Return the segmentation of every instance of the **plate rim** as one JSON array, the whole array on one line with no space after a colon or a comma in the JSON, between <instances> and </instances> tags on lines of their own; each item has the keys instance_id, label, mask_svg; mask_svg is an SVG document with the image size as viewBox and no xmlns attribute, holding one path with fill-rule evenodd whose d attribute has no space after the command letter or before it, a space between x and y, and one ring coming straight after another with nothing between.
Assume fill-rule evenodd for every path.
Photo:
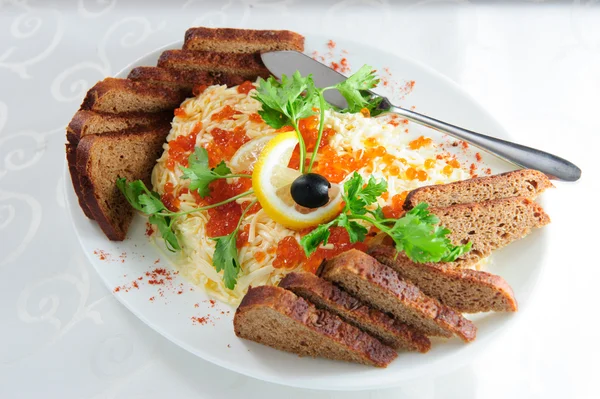
<instances>
[{"instance_id":1,"label":"plate rim","mask_svg":"<svg viewBox=\"0 0 600 399\"><path fill-rule=\"evenodd\" d=\"M360 391L395 387L406 381L412 380L424 376L419 367L416 373L407 372L399 378L381 378L376 381L365 385L325 384L320 383L307 386L307 377L300 380L289 380L272 374L260 373L255 373L247 368L221 359L206 352L201 352L183 340L175 337L163 328L147 319L142 312L125 299L123 295L115 295L112 289L112 285L104 275L98 271L93 254L86 251L83 238L76 226L74 211L79 208L78 199L73 190L68 165L65 159L63 171L64 187L63 187L69 220L83 252L98 276L110 292L113 297L129 311L150 328L174 344L201 359L233 372L262 381L295 388L314 389L333 391ZM365 47L371 47L377 51L423 70L448 84L457 93L469 101L471 106L484 116L487 123L491 123L494 131L500 134L500 138L511 139L511 135L494 116L469 93L451 78L443 74L432 67L418 60L394 53L385 49L362 42L331 35L327 37L316 34L305 35L316 40L323 39L324 43L330 39L341 42L355 43ZM455 361L449 362L441 358L431 361L428 368L432 377L455 370L469 361L473 361L482 351L476 352L471 345L467 344L458 348L455 352L465 352L462 357L453 356ZM488 342L492 339L508 333L510 327L518 324L530 306L520 307L518 312L512 313L502 321L502 328L498 328L486 333L485 338L477 338ZM177 40L156 48L137 58L115 73L114 78L126 78L130 70L136 65L145 59L167 49L181 47L183 40ZM545 271L546 267L538 267L531 282L531 296L536 291ZM547 242L548 238L545 232L542 239Z\"/></svg>"}]
</instances>

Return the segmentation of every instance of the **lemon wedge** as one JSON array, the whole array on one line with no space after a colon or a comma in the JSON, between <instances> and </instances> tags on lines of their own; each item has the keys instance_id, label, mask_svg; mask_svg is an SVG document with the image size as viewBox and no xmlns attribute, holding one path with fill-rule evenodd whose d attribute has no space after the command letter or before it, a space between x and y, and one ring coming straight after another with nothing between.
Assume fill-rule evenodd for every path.
<instances>
[{"instance_id":1,"label":"lemon wedge","mask_svg":"<svg viewBox=\"0 0 600 399\"><path fill-rule=\"evenodd\" d=\"M299 171L289 168L288 165L298 141L296 133L292 131L278 134L265 145L254 165L252 176L253 189L263 209L274 221L294 230L299 230L328 222L337 216L342 207L341 191L339 185L333 184L329 191L329 202L323 206L315 209L303 207L295 203L290 192L291 183L300 175Z\"/></svg>"},{"instance_id":2,"label":"lemon wedge","mask_svg":"<svg viewBox=\"0 0 600 399\"><path fill-rule=\"evenodd\" d=\"M277 136L277 134L270 134L264 136L258 137L249 141L241 146L234 154L229 163L230 168L234 174L235 173L252 172L259 155L267 143Z\"/></svg>"}]
</instances>

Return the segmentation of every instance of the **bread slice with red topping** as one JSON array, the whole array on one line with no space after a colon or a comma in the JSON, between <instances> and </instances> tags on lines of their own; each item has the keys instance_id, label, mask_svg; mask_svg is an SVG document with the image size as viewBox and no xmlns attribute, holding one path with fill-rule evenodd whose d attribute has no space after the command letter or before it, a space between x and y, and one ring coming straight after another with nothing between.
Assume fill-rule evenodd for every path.
<instances>
[{"instance_id":1,"label":"bread slice with red topping","mask_svg":"<svg viewBox=\"0 0 600 399\"><path fill-rule=\"evenodd\" d=\"M455 310L443 305L437 300L426 295L413 284L400 278L394 270L380 263L375 259L363 252L352 249L337 256L326 263L321 272L322 277L340 286L345 290L362 301L382 311L392 314L396 319L413 327L429 336L449 337L456 335L466 342L474 340L476 336L476 326Z\"/></svg>"},{"instance_id":2,"label":"bread slice with red topping","mask_svg":"<svg viewBox=\"0 0 600 399\"><path fill-rule=\"evenodd\" d=\"M385 368L398 354L391 348L383 344L375 338L353 326L327 311L318 309L313 305L289 291L276 286L260 286L249 289L235 313L234 320L234 329L236 336L253 341L281 350L297 354L301 356L321 357Z\"/></svg>"},{"instance_id":3,"label":"bread slice with red topping","mask_svg":"<svg viewBox=\"0 0 600 399\"><path fill-rule=\"evenodd\" d=\"M156 161L160 156L163 150L163 145L169 132L169 127L163 127L136 132L123 132L89 135L85 136L80 140L76 153L76 164L80 179L81 192L85 204L107 237L111 240L121 241L125 239L127 231L133 216L133 210L115 184L117 179L123 177L130 181L141 179L149 186L151 173Z\"/></svg>"},{"instance_id":4,"label":"bread slice with red topping","mask_svg":"<svg viewBox=\"0 0 600 399\"><path fill-rule=\"evenodd\" d=\"M304 37L297 33L286 30L260 30L221 28L194 27L187 30L185 34L185 39L183 47L184 50L200 51L210 51L232 53L253 53L270 51L293 50L301 52L304 51Z\"/></svg>"},{"instance_id":5,"label":"bread slice with red topping","mask_svg":"<svg viewBox=\"0 0 600 399\"><path fill-rule=\"evenodd\" d=\"M383 343L393 348L424 353L430 349L432 343L426 336L410 327L365 304L333 284L311 273L303 273L291 272L280 281L279 286L288 290L314 304L317 308L326 310L338 316L347 322L377 338Z\"/></svg>"}]
</instances>

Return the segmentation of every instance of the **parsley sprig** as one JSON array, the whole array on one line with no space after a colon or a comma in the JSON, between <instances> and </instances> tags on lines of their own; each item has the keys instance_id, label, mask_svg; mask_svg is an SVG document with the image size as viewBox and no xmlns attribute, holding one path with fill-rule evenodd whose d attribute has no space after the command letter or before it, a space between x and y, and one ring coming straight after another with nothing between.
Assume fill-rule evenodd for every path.
<instances>
[{"instance_id":1,"label":"parsley sprig","mask_svg":"<svg viewBox=\"0 0 600 399\"><path fill-rule=\"evenodd\" d=\"M333 86L322 88L316 88L311 74L303 78L297 70L290 78L283 74L279 83L274 77L270 77L266 80L259 78L259 83L254 98L260 102L263 108L259 112L264 122L277 130L287 125L293 127L298 137L301 161L299 169L301 173L310 173L314 164L323 133L324 127L324 114L327 109L333 108L324 98L324 91L335 89L347 100L348 107L339 112L359 113L364 107L374 115L378 112L377 107L381 101L380 97L373 96L367 91L375 87L379 81L372 67L365 65L347 79ZM318 108L319 118L319 126L317 138L310 160L308 168L305 168L306 154L306 146L299 128L299 120L317 114Z\"/></svg>"},{"instance_id":2,"label":"parsley sprig","mask_svg":"<svg viewBox=\"0 0 600 399\"><path fill-rule=\"evenodd\" d=\"M469 251L472 243L457 246L453 245L447 236L451 231L439 225L439 218L429 212L427 204L421 203L406 213L403 217L396 219L386 218L378 204L374 207L378 197L387 191L387 184L384 180L376 181L372 176L365 186L362 176L355 172L352 177L344 185L343 197L345 204L341 214L331 221L316 228L301 239L301 244L307 256L315 252L320 245L326 245L330 236L330 228L336 226L346 228L352 243L364 241L368 231L364 224L357 223L358 219L374 226L391 237L398 251L404 251L409 258L417 263L432 262L447 262L456 260L462 254Z\"/></svg>"}]
</instances>

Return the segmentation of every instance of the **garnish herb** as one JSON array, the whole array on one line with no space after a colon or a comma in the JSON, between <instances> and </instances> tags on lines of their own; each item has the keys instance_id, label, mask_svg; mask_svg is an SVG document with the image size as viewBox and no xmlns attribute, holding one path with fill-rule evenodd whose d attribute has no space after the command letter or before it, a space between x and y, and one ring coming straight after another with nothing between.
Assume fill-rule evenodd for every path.
<instances>
[{"instance_id":1,"label":"garnish herb","mask_svg":"<svg viewBox=\"0 0 600 399\"><path fill-rule=\"evenodd\" d=\"M387 191L387 184L384 180L376 181L372 176L365 186L362 176L355 172L351 179L345 183L343 197L345 204L341 214L331 221L316 228L301 239L301 244L307 256L315 252L320 245L326 245L330 236L329 229L335 225L346 229L352 243L364 240L368 231L366 227L356 221L361 220L374 226L392 238L398 251L404 251L409 258L417 263L432 262L448 262L456 260L462 254L469 251L472 243L457 246L453 245L447 236L451 231L439 225L440 219L428 211L426 202L419 204L399 219L387 219L379 206L371 210L378 197Z\"/></svg>"},{"instance_id":2,"label":"garnish herb","mask_svg":"<svg viewBox=\"0 0 600 399\"><path fill-rule=\"evenodd\" d=\"M245 208L234 231L227 235L213 238L216 242L215 250L213 256L213 264L217 272L223 271L223 282L228 289L234 289L237 282L237 277L241 268L238 258L237 241L238 232L245 215L248 211L258 200L254 200Z\"/></svg>"},{"instance_id":3,"label":"garnish herb","mask_svg":"<svg viewBox=\"0 0 600 399\"><path fill-rule=\"evenodd\" d=\"M179 166L183 173L182 179L190 179L189 189L198 191L199 195L203 198L210 195L209 184L213 181L218 179L239 177L244 178L251 178L251 175L243 174L233 174L229 167L222 161L214 168L209 168L209 162L207 150L202 147L196 147L194 152L188 157L188 167Z\"/></svg>"},{"instance_id":4,"label":"garnish herb","mask_svg":"<svg viewBox=\"0 0 600 399\"><path fill-rule=\"evenodd\" d=\"M119 189L133 208L149 216L149 222L157 226L165 242L166 247L173 252L182 249L173 228L173 222L175 218L181 216L200 211L203 211L223 205L253 193L253 191L249 190L220 202L186 211L175 212L169 211L162 202L158 193L149 190L141 180L137 180L132 182L127 182L125 178L118 178L116 184Z\"/></svg>"},{"instance_id":5,"label":"garnish herb","mask_svg":"<svg viewBox=\"0 0 600 399\"><path fill-rule=\"evenodd\" d=\"M300 153L300 173L310 173L313 166L323 134L325 110L333 107L324 99L324 92L333 89L337 89L348 103L348 107L340 112L358 113L364 108L368 109L372 115L376 115L381 98L372 96L366 91L376 86L379 81L372 67L365 65L354 74L344 81L333 86L322 88L316 88L311 75L302 77L298 71L293 74L291 78L283 75L280 83L273 77L264 80L260 77L256 95L253 97L262 104L262 109L259 113L264 121L270 126L277 129L287 126L293 127L298 137ZM316 114L316 108L319 113L319 128L315 146L307 169L305 166L306 156L306 146L298 126L299 120Z\"/></svg>"}]
</instances>

